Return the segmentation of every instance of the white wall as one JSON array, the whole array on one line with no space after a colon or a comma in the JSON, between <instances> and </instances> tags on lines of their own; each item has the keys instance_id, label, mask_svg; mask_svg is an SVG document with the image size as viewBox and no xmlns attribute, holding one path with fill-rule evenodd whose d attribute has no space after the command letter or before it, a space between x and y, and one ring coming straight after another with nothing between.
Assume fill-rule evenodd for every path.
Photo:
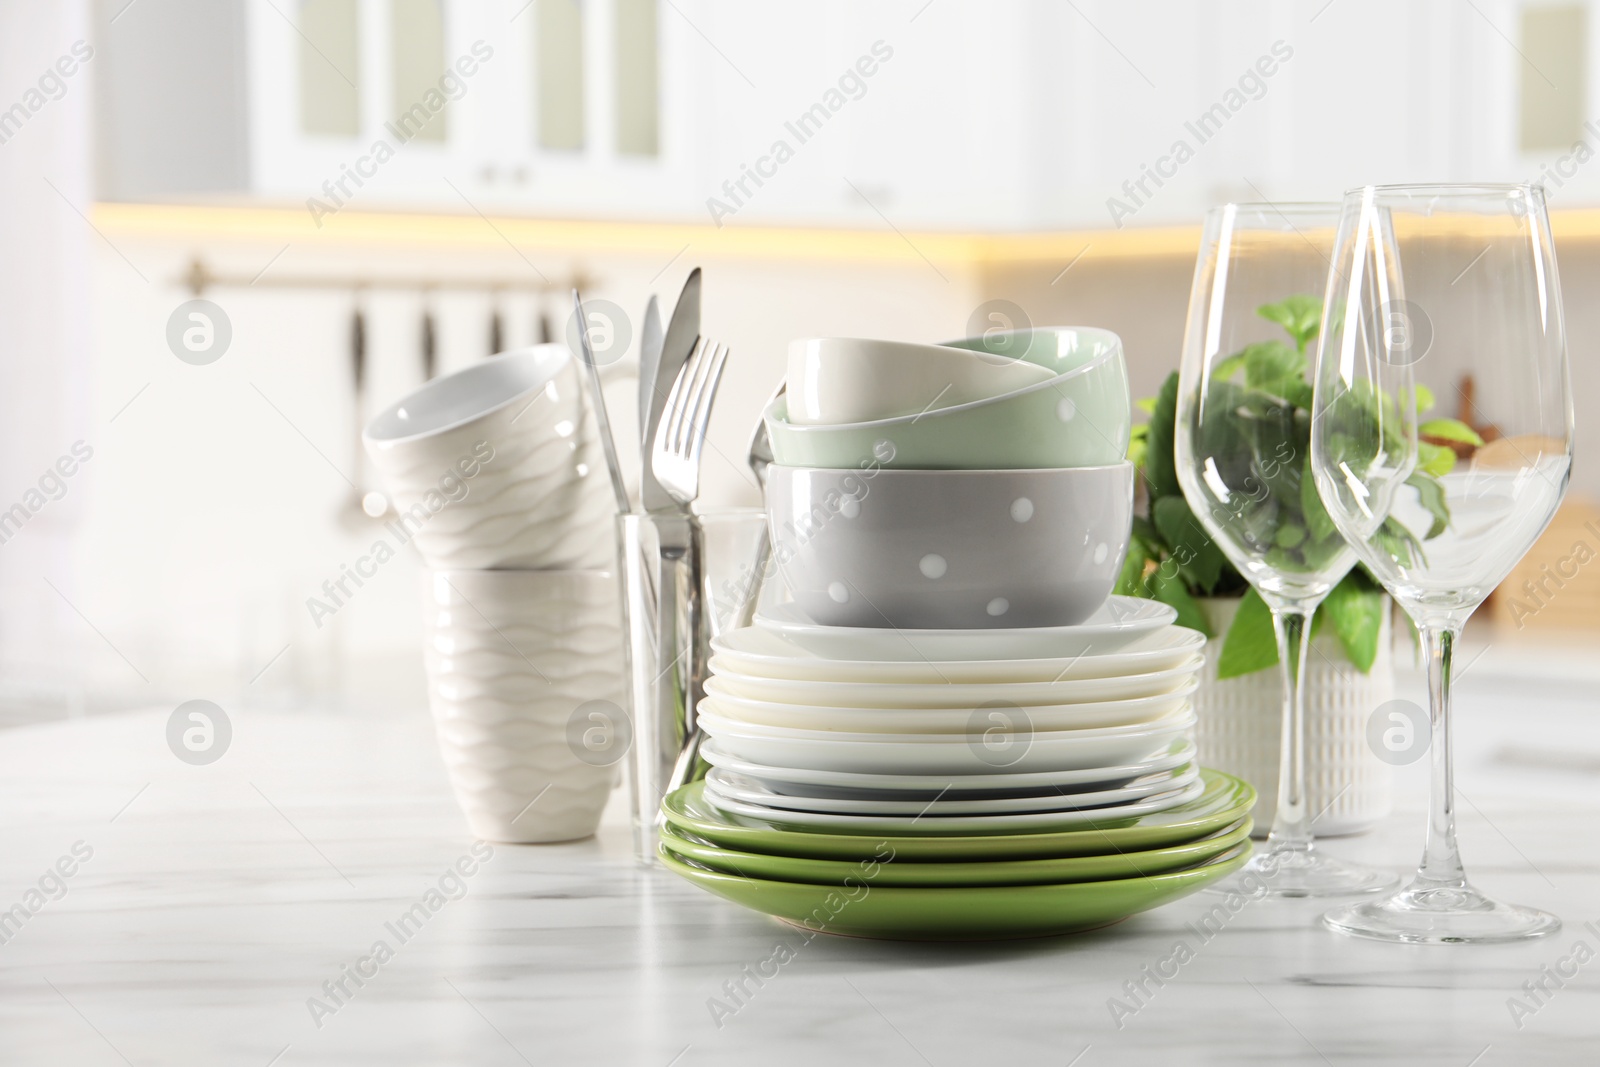
<instances>
[{"instance_id":1,"label":"white wall","mask_svg":"<svg viewBox=\"0 0 1600 1067\"><path fill-rule=\"evenodd\" d=\"M73 612L84 595L67 555L69 537L78 529L91 495L82 472L40 490L39 481L79 438L88 437L84 382L90 373L90 231L78 212L92 210L89 166L90 72L71 61L72 77L61 77L56 64L89 35L83 2L53 4L0 3L0 110L5 113L0 146L0 469L0 512L21 506L32 512L19 535L7 524L0 531L9 536L0 547L0 722L11 703L42 703L70 710L80 703L73 672L80 648L95 639Z\"/></svg>"},{"instance_id":2,"label":"white wall","mask_svg":"<svg viewBox=\"0 0 1600 1067\"><path fill-rule=\"evenodd\" d=\"M90 439L96 450L83 496L85 521L73 551L84 613L151 682L146 686L105 644L85 650L93 689L105 699L199 697L245 690L251 700L282 701L336 683L368 702L386 680L361 666L379 660L420 679L416 559L410 552L388 565L319 631L304 602L372 542L371 523L351 519L350 490L339 471L353 475L356 432L347 343L352 298L350 293L221 288L210 294L233 324L232 348L209 367L184 364L166 347L166 318L189 294L177 281L197 252L217 269L252 277L280 251L284 242L198 241L131 234L110 227L94 258ZM658 293L668 312L691 265L705 268L703 330L733 347L707 450L703 499L709 503L756 503L756 494L741 469L757 412L779 377L788 340L809 333L934 339L960 333L977 300L975 275L943 264L944 277L922 261L878 266L829 261L711 260L688 254L668 266L669 253L583 257L584 270L597 278L586 296L615 300L637 318L650 291ZM531 268L511 251L352 247L291 247L273 263L268 276L418 273L525 277ZM402 292L368 296L372 411L419 384L419 296ZM486 293L437 295L441 372L484 356L491 303ZM504 301L509 344L531 342L538 301L525 295ZM632 434L633 380L617 378L608 389L620 432ZM524 246L527 259L554 280L567 276L574 261ZM561 293L543 302L560 331L569 297ZM290 650L252 686L248 681L287 644Z\"/></svg>"}]
</instances>

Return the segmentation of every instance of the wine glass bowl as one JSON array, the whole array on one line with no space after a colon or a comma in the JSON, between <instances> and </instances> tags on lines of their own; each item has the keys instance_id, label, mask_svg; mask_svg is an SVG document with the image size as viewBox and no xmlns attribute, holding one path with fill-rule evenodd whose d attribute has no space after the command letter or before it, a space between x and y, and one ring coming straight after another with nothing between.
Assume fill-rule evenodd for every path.
<instances>
[{"instance_id":1,"label":"wine glass bowl","mask_svg":"<svg viewBox=\"0 0 1600 1067\"><path fill-rule=\"evenodd\" d=\"M1321 337L1311 442L1313 478L1328 514L1363 563L1416 623L1428 652L1433 786L1425 856L1415 879L1394 896L1335 909L1324 920L1335 931L1382 940L1427 943L1518 940L1559 930L1555 916L1487 899L1468 883L1456 849L1450 733L1451 654L1466 619L1522 558L1552 518L1566 490L1572 455L1573 420L1559 282L1542 189L1528 186L1399 186L1363 188L1346 195L1324 304L1328 328ZM1432 413L1435 407L1456 411L1454 419Z\"/></svg>"},{"instance_id":2,"label":"wine glass bowl","mask_svg":"<svg viewBox=\"0 0 1600 1067\"><path fill-rule=\"evenodd\" d=\"M1355 556L1324 510L1308 468L1314 397L1308 368L1322 318L1322 302L1339 214L1337 204L1229 204L1209 212L1196 270L1177 391L1173 449L1176 478L1184 497L1157 500L1150 518L1171 542L1182 539L1169 531L1196 523L1272 611L1285 697L1278 805L1268 844L1250 863L1276 896L1316 896L1378 891L1395 882L1391 874L1343 864L1315 851L1310 826L1316 815L1306 806L1303 683L1311 615L1353 566ZM1197 555L1178 564L1199 572L1203 560Z\"/></svg>"}]
</instances>

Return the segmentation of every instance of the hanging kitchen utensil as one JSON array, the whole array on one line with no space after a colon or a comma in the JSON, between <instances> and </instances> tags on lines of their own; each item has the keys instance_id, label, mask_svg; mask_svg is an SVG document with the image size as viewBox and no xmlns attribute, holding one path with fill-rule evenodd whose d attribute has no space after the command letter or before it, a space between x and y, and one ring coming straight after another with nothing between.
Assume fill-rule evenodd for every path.
<instances>
[{"instance_id":1,"label":"hanging kitchen utensil","mask_svg":"<svg viewBox=\"0 0 1600 1067\"><path fill-rule=\"evenodd\" d=\"M381 517L390 510L389 500L383 492L362 488L368 484L365 451L361 436L365 420L365 398L367 379L368 338L364 302L364 290L358 288L354 294L348 339L353 402L353 444L351 470L355 485L341 514L349 526L364 527L372 520Z\"/></svg>"},{"instance_id":2,"label":"hanging kitchen utensil","mask_svg":"<svg viewBox=\"0 0 1600 1067\"><path fill-rule=\"evenodd\" d=\"M430 292L423 292L423 310L420 333L420 347L423 379L428 382L435 376L437 368L437 331Z\"/></svg>"},{"instance_id":3,"label":"hanging kitchen utensil","mask_svg":"<svg viewBox=\"0 0 1600 1067\"><path fill-rule=\"evenodd\" d=\"M504 334L504 323L500 305L500 295L497 291L490 294L491 306L488 340L489 346L489 355L494 355L506 350Z\"/></svg>"}]
</instances>

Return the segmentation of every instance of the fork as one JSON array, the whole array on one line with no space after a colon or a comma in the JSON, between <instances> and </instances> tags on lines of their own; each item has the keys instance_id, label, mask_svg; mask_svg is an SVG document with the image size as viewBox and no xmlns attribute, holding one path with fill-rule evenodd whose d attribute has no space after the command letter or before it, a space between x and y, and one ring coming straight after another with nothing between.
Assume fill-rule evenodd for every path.
<instances>
[{"instance_id":1,"label":"fork","mask_svg":"<svg viewBox=\"0 0 1600 1067\"><path fill-rule=\"evenodd\" d=\"M747 456L747 463L764 495L769 467L775 461L764 416L767 409L779 398L786 394L786 381L781 381L764 406L752 435ZM769 529L763 526L757 547L751 579L731 628L738 629L751 625L764 583L764 576L771 558L771 541ZM683 748L669 778L668 788L669 792L703 776L703 762L699 757L704 735L696 723L687 735Z\"/></svg>"},{"instance_id":2,"label":"fork","mask_svg":"<svg viewBox=\"0 0 1600 1067\"><path fill-rule=\"evenodd\" d=\"M669 392L666 409L652 446L651 465L656 478L676 504L686 509L698 498L701 457L713 404L730 349L726 346L702 337Z\"/></svg>"},{"instance_id":3,"label":"fork","mask_svg":"<svg viewBox=\"0 0 1600 1067\"><path fill-rule=\"evenodd\" d=\"M697 705L703 693L705 665L708 655L700 611L701 538L690 517L687 538L661 538L661 573L658 579L657 668L674 673L672 685L657 684L657 721L663 737L678 737L682 746L666 782L668 792L682 784L686 766L693 768L699 733L695 721ZM670 389L649 458L656 480L685 515L699 494L700 466L711 411L729 352L728 347L701 337ZM677 668L682 659L688 658L688 671L680 673Z\"/></svg>"}]
</instances>

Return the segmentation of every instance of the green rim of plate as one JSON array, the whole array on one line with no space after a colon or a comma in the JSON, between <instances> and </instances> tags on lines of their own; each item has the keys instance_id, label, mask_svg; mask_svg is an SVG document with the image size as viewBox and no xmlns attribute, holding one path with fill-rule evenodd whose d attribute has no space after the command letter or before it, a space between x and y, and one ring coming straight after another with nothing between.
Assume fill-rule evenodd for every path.
<instances>
[{"instance_id":1,"label":"green rim of plate","mask_svg":"<svg viewBox=\"0 0 1600 1067\"><path fill-rule=\"evenodd\" d=\"M799 927L806 941L816 933L894 940L972 941L1052 936L1100 928L1187 895L1240 869L1250 857L1251 845L1245 842L1230 858L1191 868L1139 878L1042 885L966 887L880 887L864 875L850 886L834 886L744 878L692 864L663 847L658 854L666 867L695 884L729 900Z\"/></svg>"},{"instance_id":2,"label":"green rim of plate","mask_svg":"<svg viewBox=\"0 0 1600 1067\"><path fill-rule=\"evenodd\" d=\"M1210 861L1247 840L1254 824L1248 816L1221 832L1181 845L1143 851L1029 860L1004 861L895 863L892 859L877 865L870 883L876 886L934 886L959 887L1053 884L1119 879L1161 873ZM674 855L726 873L750 878L839 886L863 876L861 862L803 858L731 850L688 837L669 825L662 829L661 844Z\"/></svg>"},{"instance_id":3,"label":"green rim of plate","mask_svg":"<svg viewBox=\"0 0 1600 1067\"><path fill-rule=\"evenodd\" d=\"M860 860L882 856L881 847L888 846L898 860L1012 860L1097 855L1162 848L1187 843L1235 823L1255 804L1256 792L1248 782L1223 772L1202 768L1202 795L1189 802L1161 812L1067 830L951 836L829 833L784 828L780 819L759 819L722 812L703 798L704 782L694 782L671 793L662 802L662 814L667 824L717 845L734 850L813 859Z\"/></svg>"}]
</instances>

